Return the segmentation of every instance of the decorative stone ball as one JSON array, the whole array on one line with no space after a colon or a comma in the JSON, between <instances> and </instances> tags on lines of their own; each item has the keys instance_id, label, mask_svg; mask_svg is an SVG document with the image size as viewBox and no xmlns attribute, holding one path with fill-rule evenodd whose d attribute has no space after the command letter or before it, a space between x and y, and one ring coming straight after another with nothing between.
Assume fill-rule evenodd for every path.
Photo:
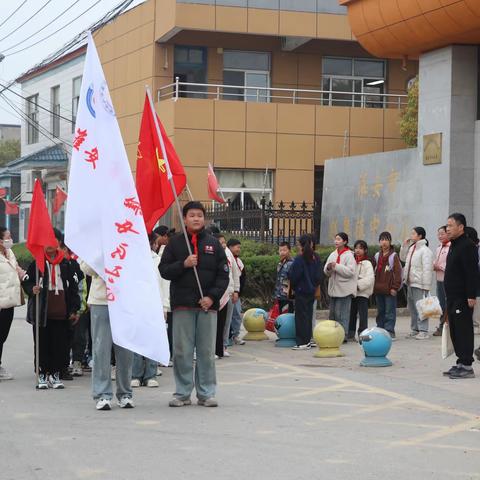
<instances>
[{"instance_id":1,"label":"decorative stone ball","mask_svg":"<svg viewBox=\"0 0 480 480\"><path fill-rule=\"evenodd\" d=\"M392 344L392 340L390 334L384 329L377 327L373 327L365 330L360 334L359 339L366 357L385 357L390 351Z\"/></svg>"},{"instance_id":2,"label":"decorative stone ball","mask_svg":"<svg viewBox=\"0 0 480 480\"><path fill-rule=\"evenodd\" d=\"M338 348L343 342L345 337L345 333L343 328L338 322L331 320L324 320L318 322L314 330L313 335L317 345L320 348Z\"/></svg>"},{"instance_id":3,"label":"decorative stone ball","mask_svg":"<svg viewBox=\"0 0 480 480\"><path fill-rule=\"evenodd\" d=\"M276 346L281 347L292 347L296 345L296 338L295 315L292 313L286 313L278 316L275 322L275 327L277 331L278 340L276 342Z\"/></svg>"},{"instance_id":4,"label":"decorative stone ball","mask_svg":"<svg viewBox=\"0 0 480 480\"><path fill-rule=\"evenodd\" d=\"M243 320L243 324L248 333L243 337L246 340L264 340L269 338L264 334L265 329L265 324L268 317L267 313L265 310L258 308L253 308L248 310L244 313Z\"/></svg>"}]
</instances>

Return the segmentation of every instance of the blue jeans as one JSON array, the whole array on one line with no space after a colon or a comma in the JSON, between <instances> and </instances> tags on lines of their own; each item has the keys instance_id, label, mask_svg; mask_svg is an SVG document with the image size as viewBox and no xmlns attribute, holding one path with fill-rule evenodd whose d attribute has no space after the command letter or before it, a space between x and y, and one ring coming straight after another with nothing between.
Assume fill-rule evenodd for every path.
<instances>
[{"instance_id":1,"label":"blue jeans","mask_svg":"<svg viewBox=\"0 0 480 480\"><path fill-rule=\"evenodd\" d=\"M132 390L130 385L132 374L133 353L130 351L113 343L108 309L108 305L90 305L91 317L92 344L93 356L92 385L93 397L96 401L101 398L111 400L113 396L111 376L111 350L113 345L115 354L116 370L116 396L119 400L124 397L132 397Z\"/></svg>"},{"instance_id":2,"label":"blue jeans","mask_svg":"<svg viewBox=\"0 0 480 480\"><path fill-rule=\"evenodd\" d=\"M377 327L382 328L386 330L391 334L395 335L396 315L397 301L397 297L391 295L377 294L376 297L377 310L377 314L376 321Z\"/></svg>"},{"instance_id":3,"label":"blue jeans","mask_svg":"<svg viewBox=\"0 0 480 480\"><path fill-rule=\"evenodd\" d=\"M442 329L445 320L446 308L446 295L444 286L444 282L437 281L437 296L439 300L442 311L443 312L440 318L439 330L440 329Z\"/></svg>"},{"instance_id":4,"label":"blue jeans","mask_svg":"<svg viewBox=\"0 0 480 480\"><path fill-rule=\"evenodd\" d=\"M334 320L341 324L344 329L345 333L345 338L347 338L349 327L352 296L351 295L346 297L330 297L330 310L329 319Z\"/></svg>"},{"instance_id":5,"label":"blue jeans","mask_svg":"<svg viewBox=\"0 0 480 480\"><path fill-rule=\"evenodd\" d=\"M230 329L232 333L231 337L234 338L239 336L242 323L242 306L240 298L239 299L235 304L234 303L231 323L231 327Z\"/></svg>"},{"instance_id":6,"label":"blue jeans","mask_svg":"<svg viewBox=\"0 0 480 480\"><path fill-rule=\"evenodd\" d=\"M228 347L229 345L230 330L231 326L233 313L235 308L235 304L233 303L231 299L230 299L227 304L225 308L227 308L223 337L224 341L224 347Z\"/></svg>"},{"instance_id":7,"label":"blue jeans","mask_svg":"<svg viewBox=\"0 0 480 480\"><path fill-rule=\"evenodd\" d=\"M132 373L132 378L145 382L155 377L157 372L157 362L142 356L136 353L134 353Z\"/></svg>"},{"instance_id":8,"label":"blue jeans","mask_svg":"<svg viewBox=\"0 0 480 480\"><path fill-rule=\"evenodd\" d=\"M173 368L176 385L175 397L184 400L189 399L195 385L198 399L204 400L215 396L216 386L215 351L217 320L217 312L204 312L200 310L186 309L181 309L173 311ZM194 367L193 356L196 348L196 362Z\"/></svg>"}]
</instances>

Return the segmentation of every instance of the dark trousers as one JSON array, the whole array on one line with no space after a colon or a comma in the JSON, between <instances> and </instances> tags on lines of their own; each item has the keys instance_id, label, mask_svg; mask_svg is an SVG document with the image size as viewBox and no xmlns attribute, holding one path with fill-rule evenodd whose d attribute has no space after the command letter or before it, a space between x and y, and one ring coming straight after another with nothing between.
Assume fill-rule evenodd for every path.
<instances>
[{"instance_id":1,"label":"dark trousers","mask_svg":"<svg viewBox=\"0 0 480 480\"><path fill-rule=\"evenodd\" d=\"M167 312L167 321L166 319L167 325L167 333L170 352L171 359L173 356L173 323L172 325L173 317L173 313L171 312Z\"/></svg>"},{"instance_id":2,"label":"dark trousers","mask_svg":"<svg viewBox=\"0 0 480 480\"><path fill-rule=\"evenodd\" d=\"M469 307L466 299L447 299L447 308L450 333L455 353L458 359L456 364L461 364L467 366L471 366L473 362L474 340L473 315L473 309Z\"/></svg>"},{"instance_id":3,"label":"dark trousers","mask_svg":"<svg viewBox=\"0 0 480 480\"><path fill-rule=\"evenodd\" d=\"M309 296L297 295L295 299L295 316L296 338L297 345L304 345L310 343L312 336L312 322L313 312L314 296Z\"/></svg>"},{"instance_id":4,"label":"dark trousers","mask_svg":"<svg viewBox=\"0 0 480 480\"><path fill-rule=\"evenodd\" d=\"M85 356L85 352L88 348L90 332L90 310L81 314L78 322L73 328L72 358L74 362L76 361L83 362Z\"/></svg>"},{"instance_id":5,"label":"dark trousers","mask_svg":"<svg viewBox=\"0 0 480 480\"><path fill-rule=\"evenodd\" d=\"M47 319L47 326L39 328L39 359L40 373L44 374L48 373L53 374L61 371L63 367L68 349L68 330L71 322L67 320L55 320ZM35 347L35 326L33 326L34 345Z\"/></svg>"},{"instance_id":6,"label":"dark trousers","mask_svg":"<svg viewBox=\"0 0 480 480\"><path fill-rule=\"evenodd\" d=\"M352 299L351 304L350 317L348 337L354 339L355 335L357 321L357 317L359 318L359 322L358 333L359 334L364 330L368 328L368 298L362 297L356 297Z\"/></svg>"},{"instance_id":7,"label":"dark trousers","mask_svg":"<svg viewBox=\"0 0 480 480\"><path fill-rule=\"evenodd\" d=\"M287 306L288 304L288 313L294 313L294 303L292 300L288 300L278 299L279 307L280 314L284 313L283 311L286 305Z\"/></svg>"},{"instance_id":8,"label":"dark trousers","mask_svg":"<svg viewBox=\"0 0 480 480\"><path fill-rule=\"evenodd\" d=\"M1 364L3 350L3 346L6 341L8 337L13 319L14 313L14 308L13 307L9 308L0 310L0 366Z\"/></svg>"},{"instance_id":9,"label":"dark trousers","mask_svg":"<svg viewBox=\"0 0 480 480\"><path fill-rule=\"evenodd\" d=\"M215 348L215 352L218 357L222 358L224 355L224 334L226 319L227 319L228 303L224 307L224 308L218 311L217 318L216 344Z\"/></svg>"}]
</instances>

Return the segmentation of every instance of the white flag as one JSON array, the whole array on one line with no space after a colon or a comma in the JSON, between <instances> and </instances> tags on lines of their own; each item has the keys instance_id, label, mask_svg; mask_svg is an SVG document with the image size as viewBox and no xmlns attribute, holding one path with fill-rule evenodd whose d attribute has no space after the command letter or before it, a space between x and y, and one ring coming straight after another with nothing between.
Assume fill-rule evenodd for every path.
<instances>
[{"instance_id":1,"label":"white flag","mask_svg":"<svg viewBox=\"0 0 480 480\"><path fill-rule=\"evenodd\" d=\"M69 248L94 269L106 282L109 313L113 339L116 344L167 365L170 357L160 291L137 193L123 142L100 61L92 38L89 32L88 44L76 123L69 177L69 196L66 214L65 241Z\"/></svg>"}]
</instances>

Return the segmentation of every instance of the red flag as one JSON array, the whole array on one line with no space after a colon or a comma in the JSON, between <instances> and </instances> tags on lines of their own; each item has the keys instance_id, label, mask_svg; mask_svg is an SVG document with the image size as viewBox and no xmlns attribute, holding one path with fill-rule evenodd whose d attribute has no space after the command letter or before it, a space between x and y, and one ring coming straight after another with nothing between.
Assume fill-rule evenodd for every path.
<instances>
[{"instance_id":1,"label":"red flag","mask_svg":"<svg viewBox=\"0 0 480 480\"><path fill-rule=\"evenodd\" d=\"M156 131L153 114L146 94L141 124L137 154L136 182L137 190L147 230L150 233L157 222L167 211L175 200L171 185L167 175L166 164L162 154L161 144ZM178 196L186 186L186 176L182 165L157 115L158 121L175 187Z\"/></svg>"},{"instance_id":2,"label":"red flag","mask_svg":"<svg viewBox=\"0 0 480 480\"><path fill-rule=\"evenodd\" d=\"M17 203L11 202L4 200L5 206L5 214L8 215L18 215L19 213L19 206Z\"/></svg>"},{"instance_id":3,"label":"red flag","mask_svg":"<svg viewBox=\"0 0 480 480\"><path fill-rule=\"evenodd\" d=\"M7 195L7 191L6 188L0 188L0 199L2 199Z\"/></svg>"},{"instance_id":4,"label":"red flag","mask_svg":"<svg viewBox=\"0 0 480 480\"><path fill-rule=\"evenodd\" d=\"M40 180L36 179L32 199L26 246L32 254L36 261L38 269L43 273L45 263L44 258L44 248L48 246L57 246L58 242L55 236L48 212Z\"/></svg>"},{"instance_id":5,"label":"red flag","mask_svg":"<svg viewBox=\"0 0 480 480\"><path fill-rule=\"evenodd\" d=\"M57 186L54 200L53 209L53 213L57 215L61 207L67 198L68 196L66 192L58 186Z\"/></svg>"},{"instance_id":6,"label":"red flag","mask_svg":"<svg viewBox=\"0 0 480 480\"><path fill-rule=\"evenodd\" d=\"M212 167L210 163L209 162L208 169L208 194L209 198L216 201L220 203L225 203L225 200L218 195L219 185L218 181Z\"/></svg>"}]
</instances>

